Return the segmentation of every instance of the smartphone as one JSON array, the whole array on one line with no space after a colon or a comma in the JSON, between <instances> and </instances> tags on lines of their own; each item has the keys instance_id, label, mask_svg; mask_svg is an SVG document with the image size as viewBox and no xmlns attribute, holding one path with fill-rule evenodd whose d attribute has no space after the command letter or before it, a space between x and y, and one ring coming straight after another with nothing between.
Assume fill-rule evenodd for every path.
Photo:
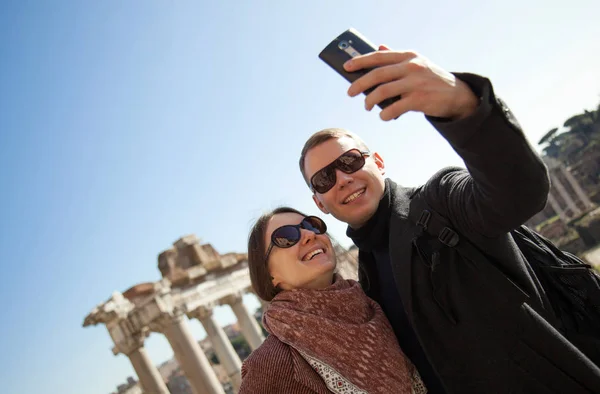
<instances>
[{"instance_id":1,"label":"smartphone","mask_svg":"<svg viewBox=\"0 0 600 394\"><path fill-rule=\"evenodd\" d=\"M348 81L350 84L373 69L364 69L352 72L348 72L343 68L343 64L350 59L359 55L377 51L378 49L356 30L351 28L341 34L322 50L318 57L322 60ZM385 100L377 104L382 110L401 98L401 96L396 96ZM380 85L376 85L364 91L365 96L370 93Z\"/></svg>"}]
</instances>

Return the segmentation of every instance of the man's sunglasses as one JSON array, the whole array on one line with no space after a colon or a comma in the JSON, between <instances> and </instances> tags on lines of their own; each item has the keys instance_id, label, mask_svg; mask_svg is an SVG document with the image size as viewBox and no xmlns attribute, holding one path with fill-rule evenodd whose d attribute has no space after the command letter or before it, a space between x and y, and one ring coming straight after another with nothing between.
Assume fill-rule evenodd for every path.
<instances>
[{"instance_id":1,"label":"man's sunglasses","mask_svg":"<svg viewBox=\"0 0 600 394\"><path fill-rule=\"evenodd\" d=\"M278 228L271 234L271 241L265 257L265 262L267 261L274 245L280 248L290 248L299 242L301 238L301 228L314 232L316 234L325 234L327 230L326 224L320 218L313 216L307 216L297 225L285 225Z\"/></svg>"},{"instance_id":2,"label":"man's sunglasses","mask_svg":"<svg viewBox=\"0 0 600 394\"><path fill-rule=\"evenodd\" d=\"M353 149L346 152L340 156L334 161L314 174L311 178L310 183L314 192L317 192L323 194L329 191L337 183L336 172L336 168L347 174L353 173L361 169L365 164L365 156L369 156L369 151L362 151L358 149Z\"/></svg>"}]
</instances>

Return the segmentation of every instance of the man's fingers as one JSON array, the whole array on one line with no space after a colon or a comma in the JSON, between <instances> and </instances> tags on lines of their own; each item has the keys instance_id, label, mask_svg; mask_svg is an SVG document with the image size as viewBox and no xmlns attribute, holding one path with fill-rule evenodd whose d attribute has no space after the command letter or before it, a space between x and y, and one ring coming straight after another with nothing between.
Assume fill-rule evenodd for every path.
<instances>
[{"instance_id":1,"label":"man's fingers","mask_svg":"<svg viewBox=\"0 0 600 394\"><path fill-rule=\"evenodd\" d=\"M400 116L414 109L414 97L409 94L405 94L400 100L398 100L380 112L380 117L383 121L387 121L398 118Z\"/></svg>"},{"instance_id":2,"label":"man's fingers","mask_svg":"<svg viewBox=\"0 0 600 394\"><path fill-rule=\"evenodd\" d=\"M352 83L348 90L348 95L355 96L376 85L400 79L406 75L407 71L402 64L393 64L391 65L379 67L372 70Z\"/></svg>"},{"instance_id":3,"label":"man's fingers","mask_svg":"<svg viewBox=\"0 0 600 394\"><path fill-rule=\"evenodd\" d=\"M395 80L406 78L411 78L420 74L425 70L424 64L416 59L403 62L399 64L394 64L375 68L352 83L348 90L348 94L352 97L361 93L374 86Z\"/></svg>"},{"instance_id":4,"label":"man's fingers","mask_svg":"<svg viewBox=\"0 0 600 394\"><path fill-rule=\"evenodd\" d=\"M391 64L400 63L418 56L414 52L410 51L405 52L385 50L381 50L379 51L373 52L355 57L356 58L351 59L344 64L345 70L351 72L361 69L378 67Z\"/></svg>"},{"instance_id":5,"label":"man's fingers","mask_svg":"<svg viewBox=\"0 0 600 394\"><path fill-rule=\"evenodd\" d=\"M369 111L376 105L383 101L383 100L401 95L402 96L411 91L411 87L412 83L409 79L404 78L404 79L395 80L391 82L385 83L379 86L365 98L365 108Z\"/></svg>"}]
</instances>

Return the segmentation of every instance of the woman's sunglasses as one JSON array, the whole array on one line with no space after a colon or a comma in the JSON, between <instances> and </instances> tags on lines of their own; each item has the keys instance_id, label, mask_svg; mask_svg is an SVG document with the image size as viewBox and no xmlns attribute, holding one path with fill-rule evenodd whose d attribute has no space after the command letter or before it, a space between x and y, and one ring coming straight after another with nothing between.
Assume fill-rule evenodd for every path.
<instances>
[{"instance_id":1,"label":"woman's sunglasses","mask_svg":"<svg viewBox=\"0 0 600 394\"><path fill-rule=\"evenodd\" d=\"M311 231L318 235L326 233L327 229L326 224L320 218L313 216L307 216L297 225L285 225L278 228L271 234L271 241L265 257L265 262L267 261L274 245L280 248L290 248L299 242L301 238L301 228Z\"/></svg>"},{"instance_id":2,"label":"woman's sunglasses","mask_svg":"<svg viewBox=\"0 0 600 394\"><path fill-rule=\"evenodd\" d=\"M323 194L329 191L337 183L336 172L336 168L347 174L353 173L361 169L365 164L365 156L368 156L370 153L366 151L362 151L358 149L352 149L343 154L334 161L314 174L310 181L313 191Z\"/></svg>"}]
</instances>

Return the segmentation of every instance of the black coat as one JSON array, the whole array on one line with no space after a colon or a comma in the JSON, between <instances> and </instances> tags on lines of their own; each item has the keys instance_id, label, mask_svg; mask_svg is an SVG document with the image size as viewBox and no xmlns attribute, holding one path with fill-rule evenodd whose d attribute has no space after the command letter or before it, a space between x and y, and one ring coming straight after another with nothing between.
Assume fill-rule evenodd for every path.
<instances>
[{"instance_id":1,"label":"black coat","mask_svg":"<svg viewBox=\"0 0 600 394\"><path fill-rule=\"evenodd\" d=\"M416 190L393 185L393 204L389 227L389 249L394 278L406 312L428 358L449 393L600 393L600 370L553 327L554 318L540 284L508 233L544 207L549 189L547 169L525 139L519 125L504 104L494 96L491 85L487 79L467 74L457 74L483 99L476 115L464 121L446 123L438 119L429 119L463 159L468 169L448 168L437 173L420 190L431 207L451 221L452 226L493 259L494 265L488 262L468 261L451 251L441 256L440 264L433 270L414 254L411 242L417 226L407 219L411 194ZM359 279L366 293L376 301L379 297L376 266L370 253L359 251Z\"/></svg>"}]
</instances>

